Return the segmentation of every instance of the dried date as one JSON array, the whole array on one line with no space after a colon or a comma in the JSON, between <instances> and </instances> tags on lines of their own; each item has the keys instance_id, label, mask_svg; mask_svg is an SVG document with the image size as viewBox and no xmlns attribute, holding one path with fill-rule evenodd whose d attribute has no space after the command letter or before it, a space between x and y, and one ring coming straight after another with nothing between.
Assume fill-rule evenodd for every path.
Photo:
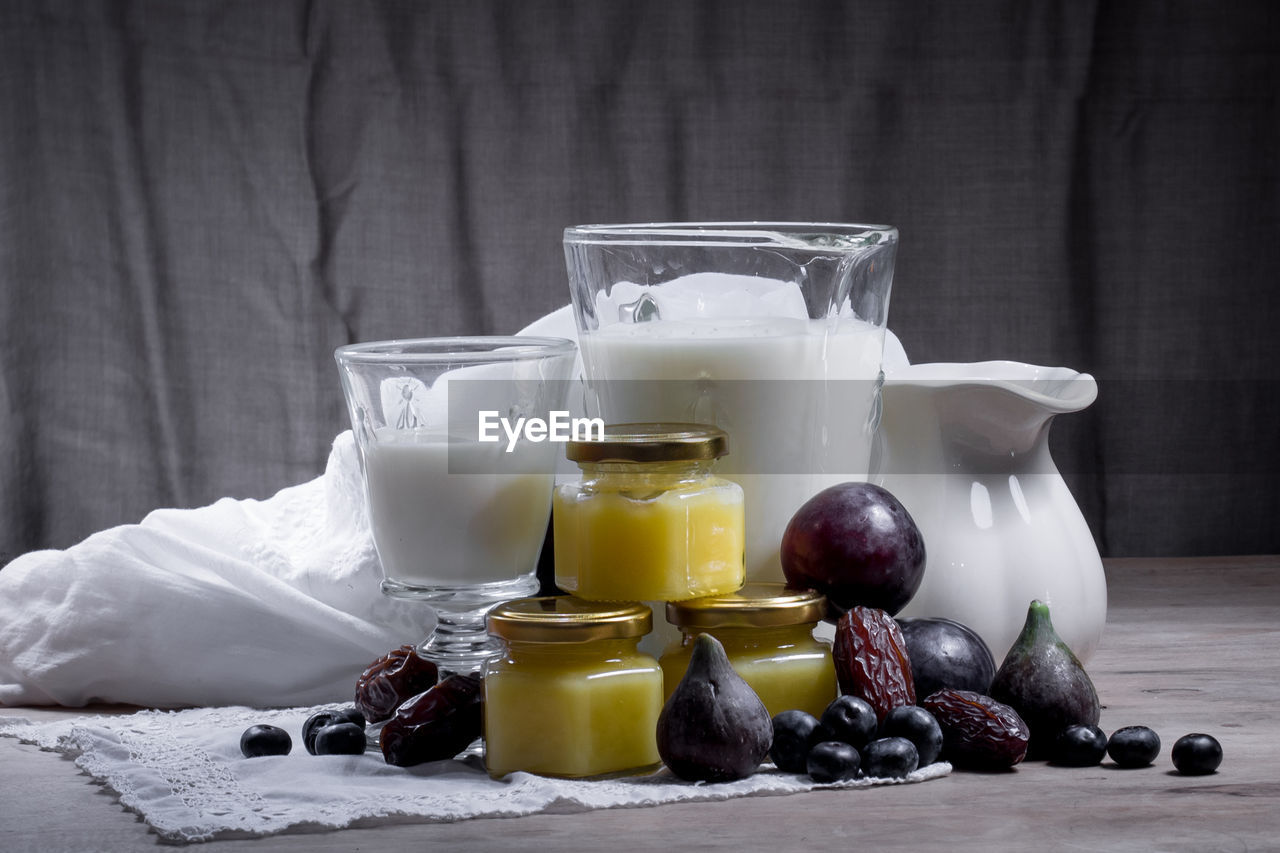
<instances>
[{"instance_id":1,"label":"dried date","mask_svg":"<svg viewBox=\"0 0 1280 853\"><path fill-rule=\"evenodd\" d=\"M942 757L959 768L977 770L1007 770L1025 759L1031 730L1014 709L987 696L970 691L947 688L933 693L922 702L922 706L936 717L943 733Z\"/></svg>"},{"instance_id":2,"label":"dried date","mask_svg":"<svg viewBox=\"0 0 1280 853\"><path fill-rule=\"evenodd\" d=\"M381 730L379 740L385 761L389 764L405 767L431 761L453 758L481 735L482 717L481 680L475 675L451 675L430 689L404 702Z\"/></svg>"},{"instance_id":3,"label":"dried date","mask_svg":"<svg viewBox=\"0 0 1280 853\"><path fill-rule=\"evenodd\" d=\"M898 624L885 610L855 605L838 620L833 652L840 689L843 694L859 696L870 704L881 722L892 708L916 704L916 698L906 644Z\"/></svg>"},{"instance_id":4,"label":"dried date","mask_svg":"<svg viewBox=\"0 0 1280 853\"><path fill-rule=\"evenodd\" d=\"M367 721L376 723L390 718L402 703L437 684L438 672L436 664L419 656L412 645L404 645L387 653L367 667L356 682L355 705Z\"/></svg>"}]
</instances>

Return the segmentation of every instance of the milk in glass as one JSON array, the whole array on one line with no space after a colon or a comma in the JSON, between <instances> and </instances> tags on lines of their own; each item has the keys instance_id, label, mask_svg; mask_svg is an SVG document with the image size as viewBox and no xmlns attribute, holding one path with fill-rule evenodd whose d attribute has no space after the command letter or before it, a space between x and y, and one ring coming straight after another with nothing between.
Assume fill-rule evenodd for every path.
<instances>
[{"instance_id":1,"label":"milk in glass","mask_svg":"<svg viewBox=\"0 0 1280 853\"><path fill-rule=\"evenodd\" d=\"M550 511L552 484L550 446L519 442L508 455L505 442L485 442L455 437L451 440L435 430L400 430L380 427L366 448L365 461L371 525L385 576L415 586L454 586L509 581L534 571Z\"/></svg>"},{"instance_id":2,"label":"milk in glass","mask_svg":"<svg viewBox=\"0 0 1280 853\"><path fill-rule=\"evenodd\" d=\"M597 315L606 319L628 310L637 321L608 323L580 335L580 345L594 396L606 422L677 421L715 424L730 434L730 453L719 464L719 473L742 484L745 495L747 580L754 581L783 580L778 551L785 526L798 507L816 492L836 482L866 478L878 393L884 330L855 318L847 308L822 319L810 319L798 286L789 282L713 273L698 273L651 288L620 281L608 294L597 294Z\"/></svg>"}]
</instances>

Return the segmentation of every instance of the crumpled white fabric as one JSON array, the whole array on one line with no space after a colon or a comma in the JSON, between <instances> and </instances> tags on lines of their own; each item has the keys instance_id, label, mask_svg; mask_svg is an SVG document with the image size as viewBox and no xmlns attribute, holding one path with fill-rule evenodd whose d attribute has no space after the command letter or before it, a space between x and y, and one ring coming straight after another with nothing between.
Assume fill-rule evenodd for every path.
<instances>
[{"instance_id":1,"label":"crumpled white fabric","mask_svg":"<svg viewBox=\"0 0 1280 853\"><path fill-rule=\"evenodd\" d=\"M680 781L664 770L650 775L600 780L558 780L517 772L497 781L488 777L477 759L437 761L406 769L387 765L376 747L361 756L312 756L301 745L301 726L316 707L268 711L229 706L172 712L145 711L124 717L91 717L34 725L22 720L0 718L0 733L74 757L80 768L118 793L122 804L138 813L163 838L174 841L269 835L297 826L335 828L370 819L448 821L480 817L511 817L543 812L570 813L602 808L647 806L673 802L714 801L754 795L782 795L822 788L855 788L926 781L948 775L951 765L939 761L898 780L864 778L820 786L804 776L782 773L767 765L748 779L719 784L693 784ZM238 750L242 730L255 723L268 723L288 730L295 742L290 755L245 759Z\"/></svg>"},{"instance_id":2,"label":"crumpled white fabric","mask_svg":"<svg viewBox=\"0 0 1280 853\"><path fill-rule=\"evenodd\" d=\"M365 514L363 488L354 440L349 430L336 438L323 476L285 489L265 501L224 499L196 510L155 510L140 523L101 531L65 551L36 551L19 557L0 570L0 704L52 704L80 706L93 702L124 703L160 708L203 705L293 706L352 700L356 677L370 662L393 647L422 639L432 626L429 607L390 599L380 593L381 574Z\"/></svg>"}]
</instances>

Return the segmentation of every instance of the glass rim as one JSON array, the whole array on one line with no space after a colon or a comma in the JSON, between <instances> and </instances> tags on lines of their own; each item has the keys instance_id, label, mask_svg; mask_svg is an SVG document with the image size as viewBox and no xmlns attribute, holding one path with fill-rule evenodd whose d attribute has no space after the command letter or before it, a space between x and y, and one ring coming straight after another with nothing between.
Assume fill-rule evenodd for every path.
<instances>
[{"instance_id":1,"label":"glass rim","mask_svg":"<svg viewBox=\"0 0 1280 853\"><path fill-rule=\"evenodd\" d=\"M346 364L380 364L393 363L444 364L461 362L476 363L492 363L518 361L529 361L574 354L578 346L570 339L554 337L511 335L496 336L481 335L396 339L374 341L343 345L334 350L334 357L338 362Z\"/></svg>"},{"instance_id":2,"label":"glass rim","mask_svg":"<svg viewBox=\"0 0 1280 853\"><path fill-rule=\"evenodd\" d=\"M824 237L847 240L872 234L883 235L884 239L897 240L897 227L881 224L784 221L706 221L702 222L668 222L604 224L587 224L565 227L563 238L566 244L610 245L753 246L819 250L864 248L860 245L845 245L812 239Z\"/></svg>"}]
</instances>

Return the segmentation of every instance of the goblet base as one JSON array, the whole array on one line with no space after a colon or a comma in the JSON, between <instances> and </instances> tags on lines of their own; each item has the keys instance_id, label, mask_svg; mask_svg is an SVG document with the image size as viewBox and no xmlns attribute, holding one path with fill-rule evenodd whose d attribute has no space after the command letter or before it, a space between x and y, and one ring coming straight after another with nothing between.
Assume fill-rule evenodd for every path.
<instances>
[{"instance_id":1,"label":"goblet base","mask_svg":"<svg viewBox=\"0 0 1280 853\"><path fill-rule=\"evenodd\" d=\"M502 644L487 633L485 619L487 612L500 602L536 594L540 585L535 574L531 572L518 578L491 583L464 586L422 585L395 579L385 579L381 586L383 594L391 597L421 601L430 605L436 615L436 626L429 636L417 646L418 654L436 664L442 679L448 675L480 672L485 662L500 655L503 649Z\"/></svg>"}]
</instances>

